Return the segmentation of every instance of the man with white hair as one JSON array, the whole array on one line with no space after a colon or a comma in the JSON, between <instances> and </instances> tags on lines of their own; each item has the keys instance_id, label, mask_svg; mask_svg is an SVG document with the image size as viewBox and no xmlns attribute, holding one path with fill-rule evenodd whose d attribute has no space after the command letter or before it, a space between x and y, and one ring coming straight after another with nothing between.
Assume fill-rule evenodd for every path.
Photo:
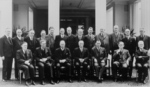
<instances>
[{"instance_id":1,"label":"man with white hair","mask_svg":"<svg viewBox=\"0 0 150 87\"><path fill-rule=\"evenodd\" d=\"M12 67L13 55L14 57L13 52L13 44L11 36L11 32L10 28L6 28L5 30L5 34L0 40L0 55L2 58L3 63L2 72L2 79L3 81L8 80L12 79L11 78L11 73Z\"/></svg>"},{"instance_id":2,"label":"man with white hair","mask_svg":"<svg viewBox=\"0 0 150 87\"><path fill-rule=\"evenodd\" d=\"M89 70L90 69L89 62L89 53L88 49L84 47L84 41L80 40L78 43L79 46L76 48L75 48L74 52L75 66L76 69L78 74L79 81L81 81L82 77L85 82L86 80L86 78L87 74L86 74Z\"/></svg>"},{"instance_id":3,"label":"man with white hair","mask_svg":"<svg viewBox=\"0 0 150 87\"><path fill-rule=\"evenodd\" d=\"M59 48L60 44L59 46L61 40L64 40L66 44L67 35L66 37L65 33L65 29L64 28L60 28L60 33L59 31L60 34L56 36L55 40L55 44L53 45L55 45L55 49Z\"/></svg>"},{"instance_id":4,"label":"man with white hair","mask_svg":"<svg viewBox=\"0 0 150 87\"><path fill-rule=\"evenodd\" d=\"M140 35L136 38L137 46L138 49L138 43L141 39L144 43L144 49L148 50L149 48L150 50L150 37L146 35L145 34L145 29L144 28L140 28Z\"/></svg>"},{"instance_id":5,"label":"man with white hair","mask_svg":"<svg viewBox=\"0 0 150 87\"><path fill-rule=\"evenodd\" d=\"M138 80L139 82L143 82L145 85L146 81L145 80L148 75L148 69L149 65L148 61L149 61L148 51L144 49L144 41L140 40L138 43L138 45L139 49L136 51L135 55L136 61L136 65L138 72Z\"/></svg>"},{"instance_id":6,"label":"man with white hair","mask_svg":"<svg viewBox=\"0 0 150 87\"><path fill-rule=\"evenodd\" d=\"M128 50L131 56L131 59L129 63L129 68L130 66L129 71L129 78L133 77L132 76L132 75L133 61L135 52L136 50L136 42L135 38L131 37L130 34L130 29L126 28L128 29L125 29L125 38L122 39L122 41L123 41L125 46L123 47Z\"/></svg>"},{"instance_id":7,"label":"man with white hair","mask_svg":"<svg viewBox=\"0 0 150 87\"><path fill-rule=\"evenodd\" d=\"M17 29L16 31L16 35L13 39L13 43L14 51L15 65L15 78L18 79L18 72L17 63L16 54L17 50L21 49L21 45L24 41L24 38L22 36L22 30L21 29Z\"/></svg>"},{"instance_id":8,"label":"man with white hair","mask_svg":"<svg viewBox=\"0 0 150 87\"><path fill-rule=\"evenodd\" d=\"M57 83L59 83L60 79L60 72L62 68L60 67L65 67L65 72L67 73L68 77L68 81L71 82L72 82L71 77L71 61L70 57L71 59L71 54L69 49L65 47L67 46L65 46L66 44L64 40L62 40L58 43L60 43L60 47L55 50L55 58L56 68L56 72L57 76L56 74L57 79Z\"/></svg>"}]
</instances>

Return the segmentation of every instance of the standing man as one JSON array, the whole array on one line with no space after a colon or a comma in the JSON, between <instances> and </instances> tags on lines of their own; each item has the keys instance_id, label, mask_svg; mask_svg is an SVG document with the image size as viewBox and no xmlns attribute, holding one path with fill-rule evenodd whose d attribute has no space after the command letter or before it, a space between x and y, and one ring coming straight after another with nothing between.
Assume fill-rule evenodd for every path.
<instances>
[{"instance_id":1,"label":"standing man","mask_svg":"<svg viewBox=\"0 0 150 87\"><path fill-rule=\"evenodd\" d=\"M78 43L79 46L76 48L75 47L74 53L75 65L79 78L78 76L80 82L82 78L83 78L83 79L86 83L86 79L87 73L88 72L90 68L89 63L89 53L88 49L84 47L84 41L80 40Z\"/></svg>"},{"instance_id":2,"label":"standing man","mask_svg":"<svg viewBox=\"0 0 150 87\"><path fill-rule=\"evenodd\" d=\"M11 35L11 31L10 28L6 28L5 33L5 35L1 38L0 45L0 54L2 55L0 55L2 58L3 62L2 75L2 79L3 81L8 80L12 79L11 78L12 63L13 61L13 44L12 39L10 35Z\"/></svg>"},{"instance_id":3,"label":"standing man","mask_svg":"<svg viewBox=\"0 0 150 87\"><path fill-rule=\"evenodd\" d=\"M96 44L95 47L92 48L92 58L94 61L94 65L96 72L97 77L99 82L103 81L102 80L102 76L105 69L107 57L107 54L105 48L101 47L101 43L100 40L97 40L95 44Z\"/></svg>"},{"instance_id":4,"label":"standing man","mask_svg":"<svg viewBox=\"0 0 150 87\"><path fill-rule=\"evenodd\" d=\"M104 47L108 55L109 52L110 54L110 44L112 43L109 43L109 35L105 33L105 29L101 28L100 31L101 32L97 35L96 36L96 40L100 40L102 48L103 47Z\"/></svg>"},{"instance_id":5,"label":"standing man","mask_svg":"<svg viewBox=\"0 0 150 87\"><path fill-rule=\"evenodd\" d=\"M34 78L35 73L34 68L32 63L33 59L32 53L31 50L27 49L28 45L27 42L23 42L21 46L23 48L19 50L18 49L16 56L18 63L18 68L24 71L25 74L25 78L26 82L25 83L28 87L29 85L28 81L31 80L31 84L35 85Z\"/></svg>"},{"instance_id":6,"label":"standing man","mask_svg":"<svg viewBox=\"0 0 150 87\"><path fill-rule=\"evenodd\" d=\"M145 32L144 28L140 28L140 35L136 38L137 46L138 46L138 43L141 39L144 43L144 49L148 50L149 48L150 50L150 37L146 35L145 36ZM137 48L138 48L139 47L137 47Z\"/></svg>"},{"instance_id":7,"label":"standing man","mask_svg":"<svg viewBox=\"0 0 150 87\"><path fill-rule=\"evenodd\" d=\"M14 52L13 50L14 54L15 60L15 78L18 79L18 68L16 56L17 50L20 50L21 48L22 43L24 42L24 38L22 36L22 30L21 29L17 29L16 31L16 35L13 39Z\"/></svg>"},{"instance_id":8,"label":"standing man","mask_svg":"<svg viewBox=\"0 0 150 87\"><path fill-rule=\"evenodd\" d=\"M47 47L49 47L52 52L53 55L55 51L54 44L55 42L54 29L55 28L51 27L49 28L49 32L47 36L46 35L47 43Z\"/></svg>"},{"instance_id":9,"label":"standing man","mask_svg":"<svg viewBox=\"0 0 150 87\"><path fill-rule=\"evenodd\" d=\"M131 59L129 63L129 68L130 66L129 71L129 76L131 79L132 74L133 62L134 56L136 49L136 40L130 36L130 30L129 29L125 29L125 38L122 39L122 41L123 41L125 46L123 47L128 50L131 56Z\"/></svg>"},{"instance_id":10,"label":"standing man","mask_svg":"<svg viewBox=\"0 0 150 87\"><path fill-rule=\"evenodd\" d=\"M88 33L85 37L87 38L87 41L88 45L87 43L88 49L91 55L91 53L92 48L95 44L95 39L96 39L94 34L93 33L93 29L94 28L90 27L89 26Z\"/></svg>"},{"instance_id":11,"label":"standing man","mask_svg":"<svg viewBox=\"0 0 150 87\"><path fill-rule=\"evenodd\" d=\"M71 77L71 61L70 57L71 59L71 54L69 49L67 47L66 49L65 42L66 41L62 40L60 42L60 47L56 49L55 54L55 60L57 72L57 83L59 83L60 77L60 71L62 66L65 67L65 70L68 77L69 82L72 82Z\"/></svg>"},{"instance_id":12,"label":"standing man","mask_svg":"<svg viewBox=\"0 0 150 87\"><path fill-rule=\"evenodd\" d=\"M66 45L70 50L71 54L73 54L73 51L75 47L75 42L74 44L75 40L75 37L72 33L72 28L71 27L67 27L67 34L68 36L66 41Z\"/></svg>"},{"instance_id":13,"label":"standing man","mask_svg":"<svg viewBox=\"0 0 150 87\"><path fill-rule=\"evenodd\" d=\"M55 49L59 48L59 44L61 40L64 40L66 44L67 35L66 37L65 33L65 29L63 28L61 28L60 31L60 35L57 35L55 41Z\"/></svg>"},{"instance_id":14,"label":"standing man","mask_svg":"<svg viewBox=\"0 0 150 87\"><path fill-rule=\"evenodd\" d=\"M110 53L112 53L113 55L114 51L114 50L118 49L118 45L119 41L121 41L123 38L124 37L123 34L122 35L119 31L119 29L118 25L115 25L114 28L114 32L110 35L109 39L109 43L111 43L110 46Z\"/></svg>"}]
</instances>

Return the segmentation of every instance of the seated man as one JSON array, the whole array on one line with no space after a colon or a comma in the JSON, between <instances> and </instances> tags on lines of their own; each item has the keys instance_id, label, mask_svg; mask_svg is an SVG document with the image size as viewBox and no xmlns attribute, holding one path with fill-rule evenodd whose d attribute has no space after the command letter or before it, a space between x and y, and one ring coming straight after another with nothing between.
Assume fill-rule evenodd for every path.
<instances>
[{"instance_id":1,"label":"seated man","mask_svg":"<svg viewBox=\"0 0 150 87\"><path fill-rule=\"evenodd\" d=\"M121 40L118 45L119 49L115 50L113 56L112 62L113 62L112 66L114 70L113 69L114 74L113 77L114 75L114 80L117 81L117 71L118 71L121 78L122 76L124 80L125 79L127 78L127 69L129 65L129 60L130 62L131 57L128 50L124 49L124 44Z\"/></svg>"},{"instance_id":2,"label":"seated man","mask_svg":"<svg viewBox=\"0 0 150 87\"><path fill-rule=\"evenodd\" d=\"M60 79L60 70L61 72L62 68L65 68L65 72L67 73L69 80L69 82L72 82L71 77L71 61L70 57L71 59L71 54L69 49L65 47L65 42L66 41L62 40L60 42L60 48L57 48L55 52L55 60L56 64L57 76L57 83L59 83Z\"/></svg>"},{"instance_id":3,"label":"seated man","mask_svg":"<svg viewBox=\"0 0 150 87\"><path fill-rule=\"evenodd\" d=\"M105 48L101 47L101 43L100 40L97 40L95 44L95 47L92 48L92 59L94 59L94 66L96 70L96 74L100 83L102 80L102 75L105 69L106 64L107 54Z\"/></svg>"},{"instance_id":4,"label":"seated man","mask_svg":"<svg viewBox=\"0 0 150 87\"><path fill-rule=\"evenodd\" d=\"M32 58L33 60L32 53L29 49L27 49L28 44L27 46L27 42L23 42L21 46L23 48L19 50L18 49L16 56L18 64L18 69L20 69L24 71L25 75L26 82L24 83L28 86L29 85L28 80L31 80L31 82L34 86L35 84L34 80L33 82L34 78L34 72L35 74L34 68L32 64Z\"/></svg>"},{"instance_id":5,"label":"seated man","mask_svg":"<svg viewBox=\"0 0 150 87\"><path fill-rule=\"evenodd\" d=\"M149 63L148 65L149 56L147 54L148 51L144 49L144 42L143 41L139 41L138 44L139 49L136 51L135 55L136 61L136 65L138 72L138 81L141 82L146 83L145 79L148 75L148 69Z\"/></svg>"},{"instance_id":6,"label":"seated man","mask_svg":"<svg viewBox=\"0 0 150 87\"><path fill-rule=\"evenodd\" d=\"M41 80L41 84L44 85L44 80L43 82L44 78L44 75L46 79L46 76L49 80L50 78L50 83L53 84L54 84L53 79L53 72L54 66L53 68L54 60L51 58L52 56L50 49L46 47L46 40L42 40L40 41L41 47L38 47L36 50L36 55L37 65L39 68L39 76Z\"/></svg>"},{"instance_id":7,"label":"seated man","mask_svg":"<svg viewBox=\"0 0 150 87\"><path fill-rule=\"evenodd\" d=\"M85 79L87 71L91 68L87 65L89 65L89 52L87 48L84 48L84 43L81 39L78 43L79 47L75 48L74 52L75 66L79 77L79 81L80 81L82 76L83 78L83 80L86 81L86 77Z\"/></svg>"}]
</instances>

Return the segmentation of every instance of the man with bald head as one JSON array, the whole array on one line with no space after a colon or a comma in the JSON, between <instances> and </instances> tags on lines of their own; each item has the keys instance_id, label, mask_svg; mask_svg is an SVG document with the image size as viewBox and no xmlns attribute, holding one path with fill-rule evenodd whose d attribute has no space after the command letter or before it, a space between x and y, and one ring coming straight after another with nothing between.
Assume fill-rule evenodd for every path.
<instances>
[{"instance_id":1,"label":"man with bald head","mask_svg":"<svg viewBox=\"0 0 150 87\"><path fill-rule=\"evenodd\" d=\"M60 28L60 30L59 35L56 36L54 45L56 50L58 48L59 48L60 45L59 44L61 40L64 40L66 44L67 35L66 37L65 33L65 29L64 28Z\"/></svg>"},{"instance_id":2,"label":"man with bald head","mask_svg":"<svg viewBox=\"0 0 150 87\"><path fill-rule=\"evenodd\" d=\"M145 80L148 75L148 70L149 64L148 60L149 61L148 51L144 49L144 41L140 40L138 43L138 48L140 48L136 51L135 55L136 61L136 65L138 72L138 80L139 82L146 83L146 81Z\"/></svg>"},{"instance_id":3,"label":"man with bald head","mask_svg":"<svg viewBox=\"0 0 150 87\"><path fill-rule=\"evenodd\" d=\"M144 49L148 50L149 48L150 50L150 37L146 35L145 34L145 29L144 28L140 28L140 35L136 38L137 46L138 46L138 43L141 39L144 43ZM139 47L137 47L137 48L138 48Z\"/></svg>"},{"instance_id":4,"label":"man with bald head","mask_svg":"<svg viewBox=\"0 0 150 87\"><path fill-rule=\"evenodd\" d=\"M11 73L12 67L13 55L14 57L13 52L13 44L11 36L11 29L10 28L6 28L5 30L5 34L0 40L0 56L1 56L3 61L2 74L2 79L3 81L8 80L12 79L11 78Z\"/></svg>"},{"instance_id":5,"label":"man with bald head","mask_svg":"<svg viewBox=\"0 0 150 87\"><path fill-rule=\"evenodd\" d=\"M55 59L56 67L57 73L56 71L57 76L56 74L57 79L57 83L59 83L60 77L60 73L61 67L65 67L65 72L67 73L68 77L68 81L71 82L72 82L71 79L71 59L70 61L71 55L70 51L66 46L66 44L64 40L61 40L59 43L60 47L55 50Z\"/></svg>"},{"instance_id":6,"label":"man with bald head","mask_svg":"<svg viewBox=\"0 0 150 87\"><path fill-rule=\"evenodd\" d=\"M128 29L125 29L125 37L121 40L123 41L125 46L123 47L128 50L131 56L131 59L129 63L129 68L130 66L129 71L129 78L133 77L132 76L132 72L133 62L134 56L136 49L136 42L135 38L131 37L130 34L130 29L126 28Z\"/></svg>"},{"instance_id":7,"label":"man with bald head","mask_svg":"<svg viewBox=\"0 0 150 87\"><path fill-rule=\"evenodd\" d=\"M22 36L22 30L21 29L17 29L16 31L16 35L13 39L14 52L13 50L14 54L15 62L15 78L18 79L18 72L17 63L16 54L17 50L21 49L21 45L24 41L24 38Z\"/></svg>"}]
</instances>

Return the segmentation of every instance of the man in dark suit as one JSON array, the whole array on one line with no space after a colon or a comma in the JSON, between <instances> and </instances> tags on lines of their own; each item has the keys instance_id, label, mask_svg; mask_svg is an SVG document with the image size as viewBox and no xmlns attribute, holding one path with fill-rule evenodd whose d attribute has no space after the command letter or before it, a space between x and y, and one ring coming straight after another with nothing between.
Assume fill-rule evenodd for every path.
<instances>
[{"instance_id":1,"label":"man in dark suit","mask_svg":"<svg viewBox=\"0 0 150 87\"><path fill-rule=\"evenodd\" d=\"M33 56L33 58L35 58L35 54L36 48L40 46L38 41L36 37L34 37L35 33L35 31L34 30L30 30L29 32L29 36L24 39L24 42L25 40L28 44L28 50L29 48L32 52Z\"/></svg>"},{"instance_id":2,"label":"man in dark suit","mask_svg":"<svg viewBox=\"0 0 150 87\"><path fill-rule=\"evenodd\" d=\"M66 45L70 50L71 54L73 54L73 50L75 49L75 37L72 33L72 28L71 27L67 27L67 33L68 37L67 35Z\"/></svg>"},{"instance_id":3,"label":"man in dark suit","mask_svg":"<svg viewBox=\"0 0 150 87\"><path fill-rule=\"evenodd\" d=\"M124 36L123 35L123 34L119 32L119 28L118 25L115 25L114 28L114 33L112 33L109 37L109 43L111 43L110 46L110 51L112 52L109 52L113 54L114 52L114 50L118 49L118 42L122 40Z\"/></svg>"},{"instance_id":4,"label":"man in dark suit","mask_svg":"<svg viewBox=\"0 0 150 87\"><path fill-rule=\"evenodd\" d=\"M66 37L64 28L61 28L60 31L60 35L57 35L55 39L55 42L54 46L55 44L55 49L59 48L59 44L61 40L64 40L66 44L67 35Z\"/></svg>"},{"instance_id":5,"label":"man in dark suit","mask_svg":"<svg viewBox=\"0 0 150 87\"><path fill-rule=\"evenodd\" d=\"M80 82L83 76L83 79L86 83L86 76L88 75L86 75L90 68L89 63L89 53L88 49L84 47L84 41L81 40L78 42L79 46L80 47L75 48L74 52L75 66L76 69L79 77L79 80Z\"/></svg>"},{"instance_id":6,"label":"man in dark suit","mask_svg":"<svg viewBox=\"0 0 150 87\"><path fill-rule=\"evenodd\" d=\"M53 27L50 27L48 32L49 32L47 36L46 35L47 43L47 47L49 47L52 52L53 55L55 53L55 49L54 44L55 42L54 29Z\"/></svg>"},{"instance_id":7,"label":"man in dark suit","mask_svg":"<svg viewBox=\"0 0 150 87\"><path fill-rule=\"evenodd\" d=\"M138 72L138 80L139 82L143 82L145 85L146 81L145 80L148 75L148 70L149 64L148 60L149 61L148 51L144 49L144 42L143 41L139 41L138 44L139 49L136 51L135 55L136 61L136 65Z\"/></svg>"},{"instance_id":8,"label":"man in dark suit","mask_svg":"<svg viewBox=\"0 0 150 87\"><path fill-rule=\"evenodd\" d=\"M115 81L117 81L117 71L119 71L119 75L124 79L122 80L127 79L127 67L129 66L129 62L131 58L130 54L128 50L124 49L124 44L121 40L118 45L119 49L118 49L114 51L113 60L112 59L113 63L112 66L114 70L113 71L113 76Z\"/></svg>"},{"instance_id":9,"label":"man in dark suit","mask_svg":"<svg viewBox=\"0 0 150 87\"><path fill-rule=\"evenodd\" d=\"M124 45L124 49L127 49L129 52L131 56L131 59L129 63L129 68L130 66L129 71L129 76L131 79L132 73L133 61L135 52L136 50L136 40L130 36L130 30L129 29L125 29L125 38L122 39L122 42L123 40L125 47Z\"/></svg>"},{"instance_id":10,"label":"man in dark suit","mask_svg":"<svg viewBox=\"0 0 150 87\"><path fill-rule=\"evenodd\" d=\"M101 28L100 31L101 32L97 35L96 36L96 40L100 40L101 42L101 46L104 47L107 53L110 53L110 44L112 43L109 43L109 36L106 32L105 34L105 29Z\"/></svg>"},{"instance_id":11,"label":"man in dark suit","mask_svg":"<svg viewBox=\"0 0 150 87\"><path fill-rule=\"evenodd\" d=\"M150 50L150 37L146 35L145 36L145 32L144 28L141 28L140 31L140 35L136 38L137 46L138 46L138 42L141 40L144 41L144 49L148 50L149 48ZM138 48L138 47L137 47L137 48Z\"/></svg>"},{"instance_id":12,"label":"man in dark suit","mask_svg":"<svg viewBox=\"0 0 150 87\"><path fill-rule=\"evenodd\" d=\"M62 67L65 67L65 72L67 73L69 80L69 82L72 82L71 77L71 61L70 57L71 59L71 54L69 49L65 47L65 42L66 41L62 40L60 42L60 47L56 49L55 54L55 58L57 73L57 83L59 83L60 77L60 69L61 71Z\"/></svg>"},{"instance_id":13,"label":"man in dark suit","mask_svg":"<svg viewBox=\"0 0 150 87\"><path fill-rule=\"evenodd\" d=\"M46 79L47 78L50 79L50 83L53 84L54 84L53 79L54 75L53 77L54 62L54 60L52 59L52 55L51 50L47 47L46 46L46 40L42 40L40 41L41 47L38 47L36 50L36 56L37 64L39 68L39 76L41 80L41 84L44 85L44 75Z\"/></svg>"},{"instance_id":14,"label":"man in dark suit","mask_svg":"<svg viewBox=\"0 0 150 87\"><path fill-rule=\"evenodd\" d=\"M87 40L88 45L87 43L88 49L91 55L92 48L95 44L95 39L96 39L94 34L93 36L93 28L91 27L89 27L88 32L87 36L86 34L85 36Z\"/></svg>"},{"instance_id":15,"label":"man in dark suit","mask_svg":"<svg viewBox=\"0 0 150 87\"><path fill-rule=\"evenodd\" d=\"M14 54L15 60L15 78L18 79L18 69L16 56L17 50L21 49L21 46L24 41L24 38L22 36L22 30L21 29L17 29L16 31L16 35L13 39L14 52L13 50Z\"/></svg>"},{"instance_id":16,"label":"man in dark suit","mask_svg":"<svg viewBox=\"0 0 150 87\"><path fill-rule=\"evenodd\" d=\"M2 55L0 55L2 58L3 62L2 75L2 79L3 81L8 80L10 80L11 76L12 65L13 57L13 44L11 36L10 38L11 32L11 31L8 27L5 32L7 33L1 38L0 45L0 54Z\"/></svg>"},{"instance_id":17,"label":"man in dark suit","mask_svg":"<svg viewBox=\"0 0 150 87\"><path fill-rule=\"evenodd\" d=\"M95 47L92 48L92 58L94 61L94 66L96 70L96 74L99 82L103 81L102 80L102 76L105 69L107 57L107 54L105 48L101 47L101 43L100 40L97 40L95 44L96 44Z\"/></svg>"},{"instance_id":18,"label":"man in dark suit","mask_svg":"<svg viewBox=\"0 0 150 87\"><path fill-rule=\"evenodd\" d=\"M75 44L75 48L79 47L78 46L78 42L81 40L83 40L85 44L84 45L85 47L89 47L87 46L88 42L87 44L87 39L83 34L83 29L78 29L77 32L77 36L75 38L75 42L74 42Z\"/></svg>"},{"instance_id":19,"label":"man in dark suit","mask_svg":"<svg viewBox=\"0 0 150 87\"><path fill-rule=\"evenodd\" d=\"M18 49L16 56L18 63L18 68L24 71L25 75L25 80L26 80L25 84L28 86L29 85L28 81L31 80L31 84L35 85L34 78L34 74L35 76L34 72L35 74L34 68L32 64L33 57L32 54L31 50L27 49L28 44L26 43L28 42L23 42L21 46L23 48L19 50Z\"/></svg>"}]
</instances>

